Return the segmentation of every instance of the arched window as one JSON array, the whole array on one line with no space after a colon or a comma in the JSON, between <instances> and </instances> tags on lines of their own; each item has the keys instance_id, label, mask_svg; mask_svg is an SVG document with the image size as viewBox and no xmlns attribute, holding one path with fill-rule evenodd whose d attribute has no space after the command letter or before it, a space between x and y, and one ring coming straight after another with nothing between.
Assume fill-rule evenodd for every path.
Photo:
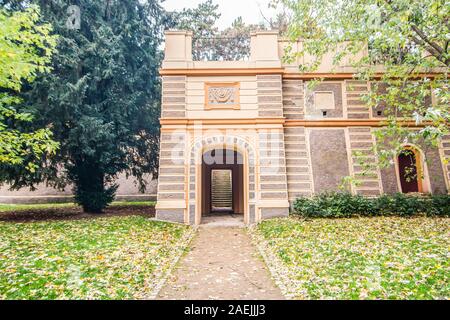
<instances>
[{"instance_id":1,"label":"arched window","mask_svg":"<svg viewBox=\"0 0 450 320\"><path fill-rule=\"evenodd\" d=\"M421 162L421 155L419 151L415 148L411 146L406 146L399 154L397 159L398 163L398 174L400 182L401 190L404 193L419 192L423 192L423 187L422 183L423 177L423 170Z\"/></svg>"}]
</instances>

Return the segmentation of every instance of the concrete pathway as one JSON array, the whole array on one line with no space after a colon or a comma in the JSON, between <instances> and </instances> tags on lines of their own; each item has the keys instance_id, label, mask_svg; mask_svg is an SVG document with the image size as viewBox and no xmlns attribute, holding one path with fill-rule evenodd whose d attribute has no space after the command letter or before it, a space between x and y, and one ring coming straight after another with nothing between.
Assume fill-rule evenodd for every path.
<instances>
[{"instance_id":1,"label":"concrete pathway","mask_svg":"<svg viewBox=\"0 0 450 320\"><path fill-rule=\"evenodd\" d=\"M232 300L249 299L283 299L281 292L271 279L269 271L258 255L255 247L251 244L251 240L242 227L236 225L237 221L233 219L221 224L214 220L200 226L196 237L191 245L191 249L182 259L159 294L158 299L228 299Z\"/></svg>"}]
</instances>

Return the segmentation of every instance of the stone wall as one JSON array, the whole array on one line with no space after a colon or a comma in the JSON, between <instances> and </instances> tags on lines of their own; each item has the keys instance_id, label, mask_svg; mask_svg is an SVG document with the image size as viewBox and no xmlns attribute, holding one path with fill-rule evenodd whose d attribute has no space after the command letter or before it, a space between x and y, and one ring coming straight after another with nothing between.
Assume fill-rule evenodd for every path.
<instances>
[{"instance_id":1,"label":"stone wall","mask_svg":"<svg viewBox=\"0 0 450 320\"><path fill-rule=\"evenodd\" d=\"M440 145L440 149L441 157L448 160L446 164L445 163L443 164L444 176L446 177L447 185L447 189L450 193L450 134L449 134L445 136L444 137Z\"/></svg>"},{"instance_id":2,"label":"stone wall","mask_svg":"<svg viewBox=\"0 0 450 320\"><path fill-rule=\"evenodd\" d=\"M448 188L446 182L444 167L446 165L442 163L440 154L438 148L428 148L424 150L426 162L424 165L426 165L428 170L429 177L430 183L430 192L434 194L443 194L447 193Z\"/></svg>"},{"instance_id":3,"label":"stone wall","mask_svg":"<svg viewBox=\"0 0 450 320\"><path fill-rule=\"evenodd\" d=\"M313 120L314 119L337 118L344 118L343 93L342 88L343 82L337 82L325 81L320 83L316 84L311 88L308 88L308 82L305 83L305 118ZM317 106L315 102L315 94L319 93L329 93L331 100L328 105L325 110Z\"/></svg>"},{"instance_id":4,"label":"stone wall","mask_svg":"<svg viewBox=\"0 0 450 320\"><path fill-rule=\"evenodd\" d=\"M320 128L291 127L284 128L286 170L287 174L288 196L291 205L296 198L322 192L339 190L339 186L344 186L353 193L371 197L380 195L384 193L392 194L400 191L397 171L394 165L387 168L380 168L376 165L377 160L373 150L375 143L374 135L372 131L376 129L370 127ZM422 165L426 173L424 183L427 187L424 191L436 194L445 194L449 191L450 164L446 164L443 159L450 155L450 135L447 135L441 144L440 148L419 146L425 160ZM345 177L353 177L357 183L350 186L343 183Z\"/></svg>"},{"instance_id":5,"label":"stone wall","mask_svg":"<svg viewBox=\"0 0 450 320\"><path fill-rule=\"evenodd\" d=\"M36 190L32 191L28 188L23 188L17 191L10 191L7 185L0 186L0 203L37 203L60 202L68 202L73 201L72 188L69 184L64 190L58 190L54 188L46 186L45 184L38 185ZM131 177L127 177L122 173L115 182L119 184L116 200L140 200L144 201L151 200L156 200L157 181L151 179L151 176L146 176L147 187L144 193L140 192L135 180Z\"/></svg>"},{"instance_id":6,"label":"stone wall","mask_svg":"<svg viewBox=\"0 0 450 320\"><path fill-rule=\"evenodd\" d=\"M342 178L349 175L348 152L345 141L345 129L313 129L309 133L312 170L314 185L314 191L317 193L328 191L337 191L342 183Z\"/></svg>"}]
</instances>

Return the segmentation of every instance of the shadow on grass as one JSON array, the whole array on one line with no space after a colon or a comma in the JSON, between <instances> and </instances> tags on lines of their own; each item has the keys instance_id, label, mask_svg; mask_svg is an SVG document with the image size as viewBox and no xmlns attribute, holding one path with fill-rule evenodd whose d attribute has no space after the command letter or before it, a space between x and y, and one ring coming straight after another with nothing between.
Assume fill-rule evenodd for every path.
<instances>
[{"instance_id":1,"label":"shadow on grass","mask_svg":"<svg viewBox=\"0 0 450 320\"><path fill-rule=\"evenodd\" d=\"M114 202L100 214L94 214L84 213L80 207L73 203L33 204L22 204L18 205L8 204L0 204L0 221L19 222L46 221L49 220L62 220L85 219L91 219L105 217L139 215L149 217L154 217L155 213L155 203L150 201L146 202L140 201L138 202Z\"/></svg>"}]
</instances>

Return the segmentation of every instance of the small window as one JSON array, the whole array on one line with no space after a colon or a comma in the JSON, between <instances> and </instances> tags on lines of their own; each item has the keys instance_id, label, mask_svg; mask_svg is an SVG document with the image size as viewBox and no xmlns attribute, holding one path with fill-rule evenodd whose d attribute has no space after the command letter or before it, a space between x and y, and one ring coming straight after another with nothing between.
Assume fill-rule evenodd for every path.
<instances>
[{"instance_id":1,"label":"small window","mask_svg":"<svg viewBox=\"0 0 450 320\"><path fill-rule=\"evenodd\" d=\"M382 111L377 111L377 116L382 116Z\"/></svg>"},{"instance_id":2,"label":"small window","mask_svg":"<svg viewBox=\"0 0 450 320\"><path fill-rule=\"evenodd\" d=\"M322 111L323 118L324 117L328 116L327 115L327 111Z\"/></svg>"}]
</instances>

